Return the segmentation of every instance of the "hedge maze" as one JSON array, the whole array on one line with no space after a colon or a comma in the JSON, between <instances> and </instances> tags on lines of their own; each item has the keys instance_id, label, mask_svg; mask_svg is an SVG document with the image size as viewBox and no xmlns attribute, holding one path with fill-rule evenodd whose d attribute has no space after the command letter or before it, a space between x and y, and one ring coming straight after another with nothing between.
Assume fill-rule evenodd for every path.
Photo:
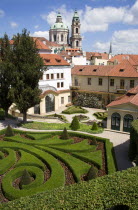
<instances>
[{"instance_id":1,"label":"hedge maze","mask_svg":"<svg viewBox=\"0 0 138 210\"><path fill-rule=\"evenodd\" d=\"M0 167L1 187L1 191L4 197L9 200L13 200L22 197L31 195L67 185L70 184L70 180L67 179L72 179L72 183L84 181L91 167L93 166L99 170L102 170L103 166L103 151L97 148L97 146L91 144L93 137L88 136L74 137L76 135L72 133L69 138L70 139L65 140L61 139L61 132L52 134L53 133L23 133L23 132L10 137L3 136L0 142ZM20 187L20 181L25 169L30 175L32 181L28 184ZM111 168L108 169L108 173L115 171L115 165L113 169L114 162L110 152L112 148L111 147L105 150L105 152L108 157L104 158L108 160L109 157L112 164ZM75 138L80 139L77 142ZM106 141L105 148L108 144ZM1 201L3 199L0 197Z\"/></svg>"}]
</instances>

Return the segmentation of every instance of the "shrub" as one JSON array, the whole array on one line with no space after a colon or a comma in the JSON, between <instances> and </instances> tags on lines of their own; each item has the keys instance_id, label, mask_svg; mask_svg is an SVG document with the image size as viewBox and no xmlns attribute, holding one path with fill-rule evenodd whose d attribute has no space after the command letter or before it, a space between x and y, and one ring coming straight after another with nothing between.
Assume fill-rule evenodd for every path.
<instances>
[{"instance_id":1,"label":"shrub","mask_svg":"<svg viewBox=\"0 0 138 210\"><path fill-rule=\"evenodd\" d=\"M20 182L20 187L21 189L23 185L27 185L31 183L31 177L28 171L25 169L23 172Z\"/></svg>"},{"instance_id":2,"label":"shrub","mask_svg":"<svg viewBox=\"0 0 138 210\"><path fill-rule=\"evenodd\" d=\"M69 140L69 137L66 127L65 127L62 134L61 135L61 139L67 140L68 138Z\"/></svg>"},{"instance_id":3,"label":"shrub","mask_svg":"<svg viewBox=\"0 0 138 210\"><path fill-rule=\"evenodd\" d=\"M90 168L86 177L87 182L88 181L92 179L95 179L97 176L97 171L98 171L94 166L90 166L92 167Z\"/></svg>"},{"instance_id":4,"label":"shrub","mask_svg":"<svg viewBox=\"0 0 138 210\"><path fill-rule=\"evenodd\" d=\"M9 137L14 136L14 133L10 125L8 125L5 132L5 136Z\"/></svg>"},{"instance_id":5,"label":"shrub","mask_svg":"<svg viewBox=\"0 0 138 210\"><path fill-rule=\"evenodd\" d=\"M0 108L0 120L5 120L5 111L4 110Z\"/></svg>"},{"instance_id":6,"label":"shrub","mask_svg":"<svg viewBox=\"0 0 138 210\"><path fill-rule=\"evenodd\" d=\"M138 153L138 120L134 120L131 124L130 135L130 142L128 155L130 160L133 161Z\"/></svg>"},{"instance_id":7,"label":"shrub","mask_svg":"<svg viewBox=\"0 0 138 210\"><path fill-rule=\"evenodd\" d=\"M70 127L72 130L78 130L80 127L79 121L77 117L75 116L72 121Z\"/></svg>"},{"instance_id":8,"label":"shrub","mask_svg":"<svg viewBox=\"0 0 138 210\"><path fill-rule=\"evenodd\" d=\"M68 107L66 110L62 111L62 113L67 114L81 113L85 113L89 112L85 109L79 106L70 106L72 107Z\"/></svg>"},{"instance_id":9,"label":"shrub","mask_svg":"<svg viewBox=\"0 0 138 210\"><path fill-rule=\"evenodd\" d=\"M98 126L96 122L94 122L92 126L91 130L98 130Z\"/></svg>"},{"instance_id":10,"label":"shrub","mask_svg":"<svg viewBox=\"0 0 138 210\"><path fill-rule=\"evenodd\" d=\"M96 137L94 137L91 142L91 145L96 145L97 147L97 144Z\"/></svg>"}]
</instances>

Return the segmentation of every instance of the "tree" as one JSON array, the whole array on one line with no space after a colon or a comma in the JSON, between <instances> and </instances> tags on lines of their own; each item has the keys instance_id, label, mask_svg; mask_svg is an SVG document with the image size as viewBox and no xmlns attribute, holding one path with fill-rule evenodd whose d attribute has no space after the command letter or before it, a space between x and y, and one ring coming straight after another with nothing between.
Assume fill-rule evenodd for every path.
<instances>
[{"instance_id":1,"label":"tree","mask_svg":"<svg viewBox=\"0 0 138 210\"><path fill-rule=\"evenodd\" d=\"M61 139L67 140L68 138L69 140L69 137L66 127L65 127L61 135Z\"/></svg>"},{"instance_id":2,"label":"tree","mask_svg":"<svg viewBox=\"0 0 138 210\"><path fill-rule=\"evenodd\" d=\"M98 126L96 122L94 122L92 126L91 130L98 130Z\"/></svg>"},{"instance_id":3,"label":"tree","mask_svg":"<svg viewBox=\"0 0 138 210\"><path fill-rule=\"evenodd\" d=\"M41 91L38 86L38 84L39 80L43 73L42 70L43 65L43 61L41 57L40 57L38 53L38 49L36 48L36 44L33 40L33 38L29 36L29 31L28 33L26 29L23 29L22 33L20 35L19 33L13 37L13 53L12 58L14 66L14 67L16 71L14 82L14 88L13 93L14 97L14 101L16 105L19 110L23 115L23 122L25 123L27 119L27 110L40 102L40 97Z\"/></svg>"},{"instance_id":4,"label":"tree","mask_svg":"<svg viewBox=\"0 0 138 210\"><path fill-rule=\"evenodd\" d=\"M29 173L25 168L21 177L20 183L20 187L21 189L23 185L27 185L31 183L32 182L31 177Z\"/></svg>"},{"instance_id":5,"label":"tree","mask_svg":"<svg viewBox=\"0 0 138 210\"><path fill-rule=\"evenodd\" d=\"M5 136L8 137L14 136L14 133L12 127L9 125L8 125L5 131Z\"/></svg>"},{"instance_id":6,"label":"tree","mask_svg":"<svg viewBox=\"0 0 138 210\"><path fill-rule=\"evenodd\" d=\"M78 119L77 116L75 116L72 121L70 126L72 130L78 130L80 128L80 124Z\"/></svg>"},{"instance_id":7,"label":"tree","mask_svg":"<svg viewBox=\"0 0 138 210\"><path fill-rule=\"evenodd\" d=\"M12 103L13 103L12 92L12 83L14 79L14 67L12 63L11 55L12 53L12 49L7 34L4 34L4 37L0 39L0 106L5 112L6 117L8 114L8 110Z\"/></svg>"}]
</instances>

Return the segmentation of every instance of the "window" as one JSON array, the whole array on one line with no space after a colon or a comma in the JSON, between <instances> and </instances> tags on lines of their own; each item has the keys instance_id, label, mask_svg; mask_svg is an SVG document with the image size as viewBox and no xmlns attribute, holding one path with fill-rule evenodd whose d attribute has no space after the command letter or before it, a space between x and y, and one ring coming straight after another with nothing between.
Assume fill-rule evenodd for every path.
<instances>
[{"instance_id":1,"label":"window","mask_svg":"<svg viewBox=\"0 0 138 210\"><path fill-rule=\"evenodd\" d=\"M46 77L47 81L49 78L49 74L47 74Z\"/></svg>"},{"instance_id":2,"label":"window","mask_svg":"<svg viewBox=\"0 0 138 210\"><path fill-rule=\"evenodd\" d=\"M102 86L102 78L99 78L99 85Z\"/></svg>"},{"instance_id":3,"label":"window","mask_svg":"<svg viewBox=\"0 0 138 210\"><path fill-rule=\"evenodd\" d=\"M56 42L56 35L54 35L54 42Z\"/></svg>"},{"instance_id":4,"label":"window","mask_svg":"<svg viewBox=\"0 0 138 210\"><path fill-rule=\"evenodd\" d=\"M80 42L76 41L76 47L78 47L79 43Z\"/></svg>"},{"instance_id":5,"label":"window","mask_svg":"<svg viewBox=\"0 0 138 210\"><path fill-rule=\"evenodd\" d=\"M71 98L72 97L68 96L68 102L71 102Z\"/></svg>"},{"instance_id":6,"label":"window","mask_svg":"<svg viewBox=\"0 0 138 210\"><path fill-rule=\"evenodd\" d=\"M114 79L110 79L110 86L114 86Z\"/></svg>"},{"instance_id":7,"label":"window","mask_svg":"<svg viewBox=\"0 0 138 210\"><path fill-rule=\"evenodd\" d=\"M64 74L62 72L61 74L61 78L64 78Z\"/></svg>"},{"instance_id":8,"label":"window","mask_svg":"<svg viewBox=\"0 0 138 210\"><path fill-rule=\"evenodd\" d=\"M118 71L123 72L124 72L124 69L121 69Z\"/></svg>"},{"instance_id":9,"label":"window","mask_svg":"<svg viewBox=\"0 0 138 210\"><path fill-rule=\"evenodd\" d=\"M57 73L57 79L59 79L59 73Z\"/></svg>"},{"instance_id":10,"label":"window","mask_svg":"<svg viewBox=\"0 0 138 210\"><path fill-rule=\"evenodd\" d=\"M60 88L60 83L58 81L57 86L57 88Z\"/></svg>"},{"instance_id":11,"label":"window","mask_svg":"<svg viewBox=\"0 0 138 210\"><path fill-rule=\"evenodd\" d=\"M96 72L97 70L98 69L93 69L93 72Z\"/></svg>"},{"instance_id":12,"label":"window","mask_svg":"<svg viewBox=\"0 0 138 210\"><path fill-rule=\"evenodd\" d=\"M62 81L61 83L61 87L64 87L64 83Z\"/></svg>"},{"instance_id":13,"label":"window","mask_svg":"<svg viewBox=\"0 0 138 210\"><path fill-rule=\"evenodd\" d=\"M76 77L75 79L74 83L75 81L75 86L78 86L78 79Z\"/></svg>"},{"instance_id":14,"label":"window","mask_svg":"<svg viewBox=\"0 0 138 210\"><path fill-rule=\"evenodd\" d=\"M63 41L63 34L61 34L61 41Z\"/></svg>"},{"instance_id":15,"label":"window","mask_svg":"<svg viewBox=\"0 0 138 210\"><path fill-rule=\"evenodd\" d=\"M64 104L64 97L61 97L61 104Z\"/></svg>"},{"instance_id":16,"label":"window","mask_svg":"<svg viewBox=\"0 0 138 210\"><path fill-rule=\"evenodd\" d=\"M78 33L78 28L76 28L76 33Z\"/></svg>"},{"instance_id":17,"label":"window","mask_svg":"<svg viewBox=\"0 0 138 210\"><path fill-rule=\"evenodd\" d=\"M54 79L54 74L51 74L51 79Z\"/></svg>"},{"instance_id":18,"label":"window","mask_svg":"<svg viewBox=\"0 0 138 210\"><path fill-rule=\"evenodd\" d=\"M88 85L91 85L91 78L86 78L88 79L87 82L88 80Z\"/></svg>"},{"instance_id":19,"label":"window","mask_svg":"<svg viewBox=\"0 0 138 210\"><path fill-rule=\"evenodd\" d=\"M134 88L134 80L130 80L130 88Z\"/></svg>"}]
</instances>

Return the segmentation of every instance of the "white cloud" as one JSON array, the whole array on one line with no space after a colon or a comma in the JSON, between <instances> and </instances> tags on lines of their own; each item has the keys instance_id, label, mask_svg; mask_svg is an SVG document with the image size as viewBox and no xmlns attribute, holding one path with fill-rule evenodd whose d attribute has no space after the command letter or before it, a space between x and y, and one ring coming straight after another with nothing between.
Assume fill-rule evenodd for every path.
<instances>
[{"instance_id":1,"label":"white cloud","mask_svg":"<svg viewBox=\"0 0 138 210\"><path fill-rule=\"evenodd\" d=\"M37 31L35 32L30 34L30 36L37 37L43 37L47 39L49 39L49 31Z\"/></svg>"},{"instance_id":2,"label":"white cloud","mask_svg":"<svg viewBox=\"0 0 138 210\"><path fill-rule=\"evenodd\" d=\"M121 53L129 53L138 54L138 29L132 29L128 30L116 31L113 33L112 40L113 52L114 54ZM96 42L93 46L95 49L95 51L104 51L109 52L109 47L110 43L108 42Z\"/></svg>"},{"instance_id":3,"label":"white cloud","mask_svg":"<svg viewBox=\"0 0 138 210\"><path fill-rule=\"evenodd\" d=\"M37 29L39 28L39 25L35 25L34 28Z\"/></svg>"},{"instance_id":4,"label":"white cloud","mask_svg":"<svg viewBox=\"0 0 138 210\"><path fill-rule=\"evenodd\" d=\"M13 28L19 27L17 26L19 25L15 22L10 22L10 26Z\"/></svg>"},{"instance_id":5,"label":"white cloud","mask_svg":"<svg viewBox=\"0 0 138 210\"><path fill-rule=\"evenodd\" d=\"M5 13L4 11L0 9L0 17L2 17L6 14Z\"/></svg>"}]
</instances>

